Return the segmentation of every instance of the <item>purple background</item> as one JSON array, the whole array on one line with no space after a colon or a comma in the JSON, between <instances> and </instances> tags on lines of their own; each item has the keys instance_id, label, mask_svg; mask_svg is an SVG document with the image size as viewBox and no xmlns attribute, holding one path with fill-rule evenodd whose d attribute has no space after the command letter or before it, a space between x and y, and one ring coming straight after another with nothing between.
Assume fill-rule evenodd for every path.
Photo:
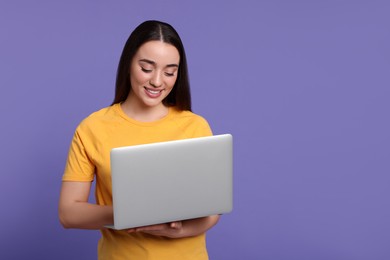
<instances>
[{"instance_id":1,"label":"purple background","mask_svg":"<svg viewBox=\"0 0 390 260\"><path fill-rule=\"evenodd\" d=\"M0 106L1 112L0 259L95 259L99 231L65 230L60 226L57 215L57 205L62 174L68 149L75 127L88 114L111 103L113 97L116 68L125 40L136 25L147 19L159 19L171 23L180 32L187 51L195 112L206 117L216 134L231 132L235 137L235 203L233 213L224 216L219 224L208 234L208 245L211 259L328 259L379 260L390 259L390 101L390 5L387 1L148 1L0 1Z\"/></svg>"}]
</instances>

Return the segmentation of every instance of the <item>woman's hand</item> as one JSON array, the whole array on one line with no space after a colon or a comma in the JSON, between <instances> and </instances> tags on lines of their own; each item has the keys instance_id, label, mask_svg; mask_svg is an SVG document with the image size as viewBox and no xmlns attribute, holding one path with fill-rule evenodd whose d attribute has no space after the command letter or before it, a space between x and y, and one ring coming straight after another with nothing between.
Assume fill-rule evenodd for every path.
<instances>
[{"instance_id":1,"label":"woman's hand","mask_svg":"<svg viewBox=\"0 0 390 260\"><path fill-rule=\"evenodd\" d=\"M127 230L128 233L141 232L146 233L151 235L168 237L171 238L177 238L181 237L181 234L183 230L183 226L182 221L175 221L177 222L166 223L147 226L134 228Z\"/></svg>"},{"instance_id":2,"label":"woman's hand","mask_svg":"<svg viewBox=\"0 0 390 260\"><path fill-rule=\"evenodd\" d=\"M211 216L193 219L161 224L147 226L134 228L127 230L128 233L141 232L157 236L162 236L172 238L179 238L195 236L202 234L212 227L217 223L219 219L219 214Z\"/></svg>"}]
</instances>

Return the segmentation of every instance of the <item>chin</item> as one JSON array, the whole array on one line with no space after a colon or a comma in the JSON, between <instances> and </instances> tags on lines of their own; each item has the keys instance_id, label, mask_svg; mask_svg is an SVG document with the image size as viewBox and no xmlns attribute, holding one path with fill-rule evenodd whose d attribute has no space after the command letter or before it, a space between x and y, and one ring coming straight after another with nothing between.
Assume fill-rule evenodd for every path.
<instances>
[{"instance_id":1,"label":"chin","mask_svg":"<svg viewBox=\"0 0 390 260\"><path fill-rule=\"evenodd\" d=\"M151 107L149 108L156 107L162 105L163 105L163 104L162 100L154 100L152 101L148 100L143 102L146 107Z\"/></svg>"}]
</instances>

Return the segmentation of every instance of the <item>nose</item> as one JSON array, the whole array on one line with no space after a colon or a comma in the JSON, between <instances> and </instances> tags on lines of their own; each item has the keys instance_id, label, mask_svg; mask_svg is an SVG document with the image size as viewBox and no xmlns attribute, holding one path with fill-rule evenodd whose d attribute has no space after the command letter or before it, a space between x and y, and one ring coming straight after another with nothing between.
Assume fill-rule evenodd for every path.
<instances>
[{"instance_id":1,"label":"nose","mask_svg":"<svg viewBox=\"0 0 390 260\"><path fill-rule=\"evenodd\" d=\"M159 72L156 71L153 75L149 81L149 84L154 87L157 88L161 86L162 84L162 78Z\"/></svg>"}]
</instances>

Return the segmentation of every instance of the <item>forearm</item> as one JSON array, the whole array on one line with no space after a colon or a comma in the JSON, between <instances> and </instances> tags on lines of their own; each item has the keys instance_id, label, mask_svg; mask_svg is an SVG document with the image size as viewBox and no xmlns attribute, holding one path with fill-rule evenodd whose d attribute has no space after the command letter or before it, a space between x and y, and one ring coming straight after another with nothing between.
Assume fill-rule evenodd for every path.
<instances>
[{"instance_id":1,"label":"forearm","mask_svg":"<svg viewBox=\"0 0 390 260\"><path fill-rule=\"evenodd\" d=\"M64 205L60 206L59 211L59 216L61 224L66 228L94 229L100 229L104 227L104 225L113 224L113 213L112 206L102 206L85 202L75 202L70 205Z\"/></svg>"},{"instance_id":2,"label":"forearm","mask_svg":"<svg viewBox=\"0 0 390 260\"><path fill-rule=\"evenodd\" d=\"M113 211L112 206L102 206L94 204L88 202L88 198L90 190L91 184L90 182L65 182L62 183L59 205L59 218L62 225L66 228L95 229L101 229L105 225L113 223Z\"/></svg>"}]
</instances>

